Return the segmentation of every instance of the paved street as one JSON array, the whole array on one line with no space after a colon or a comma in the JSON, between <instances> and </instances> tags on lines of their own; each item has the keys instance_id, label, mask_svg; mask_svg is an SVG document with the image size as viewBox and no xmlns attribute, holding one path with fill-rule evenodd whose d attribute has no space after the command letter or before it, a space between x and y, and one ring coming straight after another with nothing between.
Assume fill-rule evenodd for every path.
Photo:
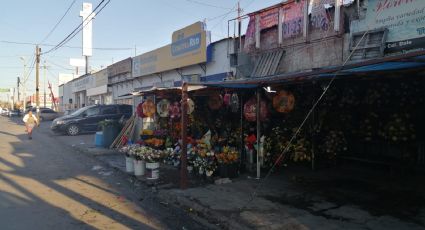
<instances>
[{"instance_id":1,"label":"paved street","mask_svg":"<svg viewBox=\"0 0 425 230\"><path fill-rule=\"evenodd\" d=\"M40 128L35 130L33 140L28 140L22 124L19 119L10 120L4 117L0 117L0 229L206 229L194 221L184 211L172 209L154 199L151 194L151 189L141 185L135 186L129 178L110 168L93 158L79 152L62 142L68 139L64 136L58 137L49 132L48 128L49 122L43 123Z\"/></svg>"}]
</instances>

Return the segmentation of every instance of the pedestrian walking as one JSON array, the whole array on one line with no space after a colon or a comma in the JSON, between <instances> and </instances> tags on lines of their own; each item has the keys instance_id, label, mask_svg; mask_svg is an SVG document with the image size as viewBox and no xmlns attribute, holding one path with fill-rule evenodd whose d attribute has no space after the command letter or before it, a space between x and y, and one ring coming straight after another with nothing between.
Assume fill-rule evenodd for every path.
<instances>
[{"instance_id":1,"label":"pedestrian walking","mask_svg":"<svg viewBox=\"0 0 425 230\"><path fill-rule=\"evenodd\" d=\"M27 133L28 133L28 138L31 139L32 139L32 132L35 126L39 124L37 117L34 115L33 114L31 110L23 117L23 120L25 124Z\"/></svg>"}]
</instances>

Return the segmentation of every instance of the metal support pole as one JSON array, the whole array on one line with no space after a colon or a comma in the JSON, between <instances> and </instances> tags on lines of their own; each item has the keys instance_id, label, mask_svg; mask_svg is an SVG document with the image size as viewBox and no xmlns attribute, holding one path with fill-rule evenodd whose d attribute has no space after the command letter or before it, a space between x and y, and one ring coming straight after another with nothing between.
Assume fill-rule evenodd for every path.
<instances>
[{"instance_id":1,"label":"metal support pole","mask_svg":"<svg viewBox=\"0 0 425 230\"><path fill-rule=\"evenodd\" d=\"M182 128L181 132L182 144L182 151L180 157L181 162L180 181L180 188L185 190L188 186L188 182L187 161L187 98L188 100L187 89L188 87L186 82L183 82L182 91L181 112L182 113L181 118Z\"/></svg>"},{"instance_id":2,"label":"metal support pole","mask_svg":"<svg viewBox=\"0 0 425 230\"><path fill-rule=\"evenodd\" d=\"M17 77L17 100L19 104L20 101L20 77Z\"/></svg>"},{"instance_id":3,"label":"metal support pole","mask_svg":"<svg viewBox=\"0 0 425 230\"><path fill-rule=\"evenodd\" d=\"M261 88L257 88L257 96L256 109L256 113L257 131L257 136L256 140L257 148L257 179L260 179L261 174L260 169L260 156L261 152L260 143L261 136L260 123L260 104L261 98L260 96Z\"/></svg>"},{"instance_id":4,"label":"metal support pole","mask_svg":"<svg viewBox=\"0 0 425 230\"><path fill-rule=\"evenodd\" d=\"M44 100L43 107L46 108L46 61L44 61L43 72L43 79L44 83L43 81L44 93Z\"/></svg>"},{"instance_id":5,"label":"metal support pole","mask_svg":"<svg viewBox=\"0 0 425 230\"><path fill-rule=\"evenodd\" d=\"M85 74L88 74L89 70L88 72L89 67L88 69L89 64L89 60L88 56L85 56L86 65L85 66Z\"/></svg>"},{"instance_id":6,"label":"metal support pole","mask_svg":"<svg viewBox=\"0 0 425 230\"><path fill-rule=\"evenodd\" d=\"M40 49L37 44L36 49L36 101L37 115L37 119L39 119L39 108L40 104L39 95L39 71L40 57L40 53L41 49Z\"/></svg>"}]
</instances>

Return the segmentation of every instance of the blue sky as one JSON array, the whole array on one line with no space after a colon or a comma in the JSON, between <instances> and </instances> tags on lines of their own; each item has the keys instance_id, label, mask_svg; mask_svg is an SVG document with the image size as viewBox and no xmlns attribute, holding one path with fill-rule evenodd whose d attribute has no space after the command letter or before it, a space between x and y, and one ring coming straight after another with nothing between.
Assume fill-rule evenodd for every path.
<instances>
[{"instance_id":1,"label":"blue sky","mask_svg":"<svg viewBox=\"0 0 425 230\"><path fill-rule=\"evenodd\" d=\"M112 0L101 13L94 18L93 25L93 48L129 48L122 50L93 50L93 57L91 57L91 65L97 69L104 67L123 59L134 56L136 47L137 55L170 43L172 32L195 22L206 20L208 30L211 30L213 41L223 38L227 35L227 20L237 16L236 10L230 10L238 4L236 0ZM35 50L35 45L22 45L6 43L4 41L32 43L40 43L63 15L74 0L18 0L14 1L3 1L0 13L0 88L6 88L15 87L17 76L21 76L23 72L23 62L19 57L24 56L29 66ZM53 82L57 82L58 73L70 73L74 71L69 64L69 58L81 58L81 49L64 47L42 57L42 63L45 59L48 66L47 79ZM83 0L76 0L69 12L48 39L43 43L55 45L63 39L82 21L79 15L82 6ZM244 14L264 8L280 2L282 0L240 0L241 6ZM67 46L81 47L82 34L80 33L69 42ZM35 70L31 75L28 83L31 91L35 89ZM102 0L86 0L85 2L91 2L94 8ZM49 46L42 46L42 51L48 50ZM248 21L244 21L245 27Z\"/></svg>"}]
</instances>

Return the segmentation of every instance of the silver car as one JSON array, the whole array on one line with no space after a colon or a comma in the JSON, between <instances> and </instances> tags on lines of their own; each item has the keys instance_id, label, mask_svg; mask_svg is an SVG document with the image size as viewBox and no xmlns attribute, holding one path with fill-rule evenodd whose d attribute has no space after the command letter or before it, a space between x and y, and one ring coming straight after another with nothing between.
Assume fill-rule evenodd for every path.
<instances>
[{"instance_id":1,"label":"silver car","mask_svg":"<svg viewBox=\"0 0 425 230\"><path fill-rule=\"evenodd\" d=\"M61 116L61 114L49 108L40 108L40 112L39 117L40 117L40 121L51 121ZM36 114L36 108L32 108L31 111L32 109L33 114Z\"/></svg>"}]
</instances>

